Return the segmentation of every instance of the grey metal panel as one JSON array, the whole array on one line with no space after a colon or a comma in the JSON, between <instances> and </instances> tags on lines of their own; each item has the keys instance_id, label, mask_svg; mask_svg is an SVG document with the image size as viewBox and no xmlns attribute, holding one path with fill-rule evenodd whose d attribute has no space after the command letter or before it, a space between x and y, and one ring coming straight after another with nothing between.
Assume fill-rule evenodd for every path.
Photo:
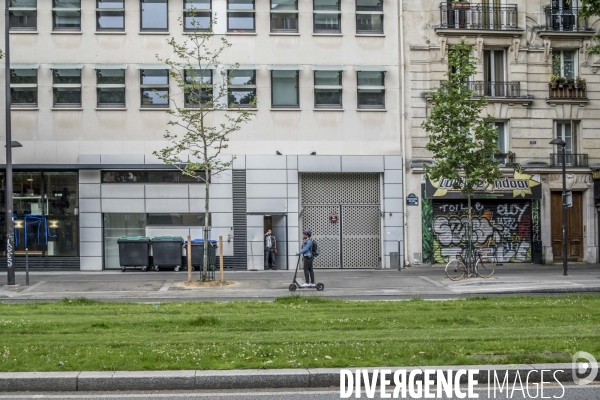
<instances>
[{"instance_id":1,"label":"grey metal panel","mask_svg":"<svg viewBox=\"0 0 600 400\"><path fill-rule=\"evenodd\" d=\"M385 212L389 213L390 212L402 212L403 210L403 203L402 199L384 199L384 208Z\"/></svg>"},{"instance_id":2,"label":"grey metal panel","mask_svg":"<svg viewBox=\"0 0 600 400\"><path fill-rule=\"evenodd\" d=\"M78 158L79 164L100 164L100 155L98 154L88 154L90 155L84 154L80 154Z\"/></svg>"},{"instance_id":3,"label":"grey metal panel","mask_svg":"<svg viewBox=\"0 0 600 400\"><path fill-rule=\"evenodd\" d=\"M299 180L299 174L297 170L288 170L287 173L287 183L294 184L298 184Z\"/></svg>"},{"instance_id":4,"label":"grey metal panel","mask_svg":"<svg viewBox=\"0 0 600 400\"><path fill-rule=\"evenodd\" d=\"M401 170L386 170L384 173L384 182L385 184L392 183L401 184L402 182L402 174Z\"/></svg>"},{"instance_id":5,"label":"grey metal panel","mask_svg":"<svg viewBox=\"0 0 600 400\"><path fill-rule=\"evenodd\" d=\"M101 210L100 199L80 199L79 202L79 207L82 213L83 212L100 212Z\"/></svg>"},{"instance_id":6,"label":"grey metal panel","mask_svg":"<svg viewBox=\"0 0 600 400\"><path fill-rule=\"evenodd\" d=\"M247 218L246 177L246 170L233 170L233 183L232 187L233 201L233 221L232 225L234 229L234 256L233 260L234 268L239 269L247 269L248 262L247 253Z\"/></svg>"},{"instance_id":7,"label":"grey metal panel","mask_svg":"<svg viewBox=\"0 0 600 400\"><path fill-rule=\"evenodd\" d=\"M402 198L402 185L400 184L384 184L384 197L387 198Z\"/></svg>"},{"instance_id":8,"label":"grey metal panel","mask_svg":"<svg viewBox=\"0 0 600 400\"><path fill-rule=\"evenodd\" d=\"M205 204L205 199L204 199L193 198L189 199L189 207L190 213L203 213L206 211ZM215 211L211 210L211 213Z\"/></svg>"},{"instance_id":9,"label":"grey metal panel","mask_svg":"<svg viewBox=\"0 0 600 400\"><path fill-rule=\"evenodd\" d=\"M287 211L292 212L298 212L299 210L299 202L297 198L291 198L287 200L288 204L287 207Z\"/></svg>"},{"instance_id":10,"label":"grey metal panel","mask_svg":"<svg viewBox=\"0 0 600 400\"><path fill-rule=\"evenodd\" d=\"M341 172L341 156L298 156L298 172Z\"/></svg>"},{"instance_id":11,"label":"grey metal panel","mask_svg":"<svg viewBox=\"0 0 600 400\"><path fill-rule=\"evenodd\" d=\"M151 213L190 213L189 201L188 199L146 199L146 212Z\"/></svg>"},{"instance_id":12,"label":"grey metal panel","mask_svg":"<svg viewBox=\"0 0 600 400\"><path fill-rule=\"evenodd\" d=\"M171 184L167 185L155 184L145 185L145 195L147 199L186 199L189 197L188 184Z\"/></svg>"},{"instance_id":13,"label":"grey metal panel","mask_svg":"<svg viewBox=\"0 0 600 400\"><path fill-rule=\"evenodd\" d=\"M298 156L294 155L288 155L287 158L287 169L296 170L297 170L298 166Z\"/></svg>"},{"instance_id":14,"label":"grey metal panel","mask_svg":"<svg viewBox=\"0 0 600 400\"><path fill-rule=\"evenodd\" d=\"M81 228L102 228L102 213L87 213L83 212L79 214L79 223Z\"/></svg>"},{"instance_id":15,"label":"grey metal panel","mask_svg":"<svg viewBox=\"0 0 600 400\"><path fill-rule=\"evenodd\" d=\"M211 181L212 183L225 184L231 184L232 182L232 170L227 170L215 175L211 175Z\"/></svg>"},{"instance_id":16,"label":"grey metal panel","mask_svg":"<svg viewBox=\"0 0 600 400\"><path fill-rule=\"evenodd\" d=\"M312 238L318 243L320 253L318 257L314 258L313 264L314 268L341 268L341 262L340 255L341 251L340 244L341 223L330 223L327 218L329 214L334 212L340 215L340 209L339 205L312 205L304 207L302 218L303 227L312 229Z\"/></svg>"},{"instance_id":17,"label":"grey metal panel","mask_svg":"<svg viewBox=\"0 0 600 400\"><path fill-rule=\"evenodd\" d=\"M399 241L403 240L403 229L400 227L385 227L384 232L384 240L387 241Z\"/></svg>"},{"instance_id":18,"label":"grey metal panel","mask_svg":"<svg viewBox=\"0 0 600 400\"><path fill-rule=\"evenodd\" d=\"M144 185L138 184L101 184L101 195L103 199L111 198L115 199L119 198L132 199L144 199Z\"/></svg>"},{"instance_id":19,"label":"grey metal panel","mask_svg":"<svg viewBox=\"0 0 600 400\"><path fill-rule=\"evenodd\" d=\"M79 184L79 198L100 198L100 184Z\"/></svg>"},{"instance_id":20,"label":"grey metal panel","mask_svg":"<svg viewBox=\"0 0 600 400\"><path fill-rule=\"evenodd\" d=\"M236 170L245 169L246 167L246 156L241 155L243 156L236 156L234 160L233 159L233 164L232 169Z\"/></svg>"},{"instance_id":21,"label":"grey metal panel","mask_svg":"<svg viewBox=\"0 0 600 400\"><path fill-rule=\"evenodd\" d=\"M144 155L138 154L116 154L114 155L101 155L101 164L144 164L145 160Z\"/></svg>"},{"instance_id":22,"label":"grey metal panel","mask_svg":"<svg viewBox=\"0 0 600 400\"><path fill-rule=\"evenodd\" d=\"M246 170L246 184L267 183L286 183L287 177L287 172L284 168L284 170Z\"/></svg>"},{"instance_id":23,"label":"grey metal panel","mask_svg":"<svg viewBox=\"0 0 600 400\"><path fill-rule=\"evenodd\" d=\"M295 213L291 212L287 214L288 216L288 226L291 227L298 227L299 225L299 213Z\"/></svg>"},{"instance_id":24,"label":"grey metal panel","mask_svg":"<svg viewBox=\"0 0 600 400\"><path fill-rule=\"evenodd\" d=\"M247 215L247 226L262 226L264 222L264 215L260 214L261 215Z\"/></svg>"},{"instance_id":25,"label":"grey metal panel","mask_svg":"<svg viewBox=\"0 0 600 400\"><path fill-rule=\"evenodd\" d=\"M91 256L93 257L97 257L102 256L102 243L100 242L80 242L80 253L81 257Z\"/></svg>"},{"instance_id":26,"label":"grey metal panel","mask_svg":"<svg viewBox=\"0 0 600 400\"><path fill-rule=\"evenodd\" d=\"M342 208L341 218L342 222L342 264L343 268L381 268L381 262L380 211L379 206L353 205L344 205Z\"/></svg>"},{"instance_id":27,"label":"grey metal panel","mask_svg":"<svg viewBox=\"0 0 600 400\"><path fill-rule=\"evenodd\" d=\"M252 156L248 155L246 158L246 170L256 169L261 170L265 169L270 170L282 169L286 169L286 157L278 155L272 156Z\"/></svg>"},{"instance_id":28,"label":"grey metal panel","mask_svg":"<svg viewBox=\"0 0 600 400\"><path fill-rule=\"evenodd\" d=\"M164 162L154 155L144 155L144 164L157 164L164 165Z\"/></svg>"},{"instance_id":29,"label":"grey metal panel","mask_svg":"<svg viewBox=\"0 0 600 400\"><path fill-rule=\"evenodd\" d=\"M392 211L392 215L390 215L390 211L386 210L384 210L384 225L387 227L401 227L403 224L403 218L402 213L397 213L399 212L393 213Z\"/></svg>"},{"instance_id":30,"label":"grey metal panel","mask_svg":"<svg viewBox=\"0 0 600 400\"><path fill-rule=\"evenodd\" d=\"M298 198L299 194L299 191L298 184L288 184L287 187L287 194L288 198Z\"/></svg>"},{"instance_id":31,"label":"grey metal panel","mask_svg":"<svg viewBox=\"0 0 600 400\"><path fill-rule=\"evenodd\" d=\"M247 212L262 212L266 213L283 212L287 212L287 203L286 199L247 199Z\"/></svg>"},{"instance_id":32,"label":"grey metal panel","mask_svg":"<svg viewBox=\"0 0 600 400\"><path fill-rule=\"evenodd\" d=\"M102 212L107 213L113 212L114 213L127 213L131 212L136 213L142 213L146 212L145 204L143 199L102 199Z\"/></svg>"},{"instance_id":33,"label":"grey metal panel","mask_svg":"<svg viewBox=\"0 0 600 400\"><path fill-rule=\"evenodd\" d=\"M209 191L210 199L217 198L232 198L232 184L219 184L211 183L209 187ZM189 184L189 197L196 199L205 199L205 184Z\"/></svg>"},{"instance_id":34,"label":"grey metal panel","mask_svg":"<svg viewBox=\"0 0 600 400\"><path fill-rule=\"evenodd\" d=\"M209 205L211 214L212 213L231 213L233 212L233 208L232 199L220 199L217 201L212 201ZM204 203L203 199L201 202ZM190 207L191 209L191 205L190 203Z\"/></svg>"},{"instance_id":35,"label":"grey metal panel","mask_svg":"<svg viewBox=\"0 0 600 400\"><path fill-rule=\"evenodd\" d=\"M247 198L287 198L287 186L284 184L246 184Z\"/></svg>"},{"instance_id":36,"label":"grey metal panel","mask_svg":"<svg viewBox=\"0 0 600 400\"><path fill-rule=\"evenodd\" d=\"M302 175L301 195L303 204L365 204L380 205L380 174L376 173L348 173L344 174L326 173L309 173Z\"/></svg>"},{"instance_id":37,"label":"grey metal panel","mask_svg":"<svg viewBox=\"0 0 600 400\"><path fill-rule=\"evenodd\" d=\"M342 172L384 172L384 163L383 156L342 156Z\"/></svg>"},{"instance_id":38,"label":"grey metal panel","mask_svg":"<svg viewBox=\"0 0 600 400\"><path fill-rule=\"evenodd\" d=\"M82 228L84 227L80 228L80 241L83 242L102 242L103 238L102 237L102 229L100 228Z\"/></svg>"},{"instance_id":39,"label":"grey metal panel","mask_svg":"<svg viewBox=\"0 0 600 400\"><path fill-rule=\"evenodd\" d=\"M404 255L403 250L404 246L400 246L399 247L397 239L392 241L384 241L384 254L389 254L392 252L398 252L401 254L399 255Z\"/></svg>"},{"instance_id":40,"label":"grey metal panel","mask_svg":"<svg viewBox=\"0 0 600 400\"><path fill-rule=\"evenodd\" d=\"M402 169L402 157L400 156L384 156L384 162L385 168L386 170L391 169Z\"/></svg>"},{"instance_id":41,"label":"grey metal panel","mask_svg":"<svg viewBox=\"0 0 600 400\"><path fill-rule=\"evenodd\" d=\"M80 257L80 270L83 271L99 271L103 270L103 257Z\"/></svg>"},{"instance_id":42,"label":"grey metal panel","mask_svg":"<svg viewBox=\"0 0 600 400\"><path fill-rule=\"evenodd\" d=\"M83 171L79 171L79 183L100 183L100 171L98 170L87 170Z\"/></svg>"},{"instance_id":43,"label":"grey metal panel","mask_svg":"<svg viewBox=\"0 0 600 400\"><path fill-rule=\"evenodd\" d=\"M229 227L233 226L233 213L225 213L211 212L211 219L212 223L214 226L223 227Z\"/></svg>"}]
</instances>

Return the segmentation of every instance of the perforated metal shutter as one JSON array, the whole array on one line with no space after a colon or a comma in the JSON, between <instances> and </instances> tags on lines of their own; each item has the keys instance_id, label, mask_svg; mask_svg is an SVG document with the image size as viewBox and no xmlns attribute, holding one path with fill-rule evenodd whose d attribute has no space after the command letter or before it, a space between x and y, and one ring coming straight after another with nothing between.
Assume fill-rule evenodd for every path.
<instances>
[{"instance_id":1,"label":"perforated metal shutter","mask_svg":"<svg viewBox=\"0 0 600 400\"><path fill-rule=\"evenodd\" d=\"M532 206L531 201L492 201L472 200L473 228L472 240L475 249L482 248L487 248L491 250L491 255L497 263L522 262L531 262L532 238ZM462 201L433 201L433 223L431 228L433 239L434 259L436 263L446 263L450 260L456 258L457 254L466 248L467 239L466 230L466 223L468 219L467 200Z\"/></svg>"},{"instance_id":2,"label":"perforated metal shutter","mask_svg":"<svg viewBox=\"0 0 600 400\"><path fill-rule=\"evenodd\" d=\"M247 269L247 221L246 212L247 208L246 191L246 170L233 170L232 180L233 208L234 247L233 268L243 270Z\"/></svg>"},{"instance_id":3,"label":"perforated metal shutter","mask_svg":"<svg viewBox=\"0 0 600 400\"><path fill-rule=\"evenodd\" d=\"M376 268L381 266L380 209L380 174L337 174L317 173L317 174L301 174L302 214L302 226L312 230L314 239L319 245L319 256L314 259L314 268ZM336 213L341 217L337 223L330 222L328 218L331 213Z\"/></svg>"}]
</instances>

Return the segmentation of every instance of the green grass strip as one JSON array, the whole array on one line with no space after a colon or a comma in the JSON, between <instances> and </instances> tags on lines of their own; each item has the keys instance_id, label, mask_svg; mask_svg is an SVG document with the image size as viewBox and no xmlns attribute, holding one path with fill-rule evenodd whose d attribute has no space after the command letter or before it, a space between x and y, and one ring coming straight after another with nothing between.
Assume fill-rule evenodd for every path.
<instances>
[{"instance_id":1,"label":"green grass strip","mask_svg":"<svg viewBox=\"0 0 600 400\"><path fill-rule=\"evenodd\" d=\"M481 298L445 301L356 302L303 296L281 298L273 302L222 302L149 304L96 302L86 299L65 299L56 303L0 304L0 371L119 370L149 370L344 367L535 363L540 362L569 362L576 351L586 351L600 358L600 296Z\"/></svg>"}]
</instances>

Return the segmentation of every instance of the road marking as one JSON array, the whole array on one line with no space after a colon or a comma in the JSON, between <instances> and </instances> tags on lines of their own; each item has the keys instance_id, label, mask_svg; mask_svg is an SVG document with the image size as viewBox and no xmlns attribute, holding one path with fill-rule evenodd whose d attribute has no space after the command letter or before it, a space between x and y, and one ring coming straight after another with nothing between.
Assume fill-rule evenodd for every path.
<instances>
[{"instance_id":1,"label":"road marking","mask_svg":"<svg viewBox=\"0 0 600 400\"><path fill-rule=\"evenodd\" d=\"M168 291L171 285L173 284L174 280L167 280L164 284L159 290L159 292L164 292Z\"/></svg>"},{"instance_id":2,"label":"road marking","mask_svg":"<svg viewBox=\"0 0 600 400\"><path fill-rule=\"evenodd\" d=\"M19 293L25 293L33 291L36 288L46 283L46 281L40 281L35 284L28 287Z\"/></svg>"},{"instance_id":3,"label":"road marking","mask_svg":"<svg viewBox=\"0 0 600 400\"><path fill-rule=\"evenodd\" d=\"M441 287L446 287L446 286L430 278L424 276L420 276L418 277L436 286Z\"/></svg>"}]
</instances>

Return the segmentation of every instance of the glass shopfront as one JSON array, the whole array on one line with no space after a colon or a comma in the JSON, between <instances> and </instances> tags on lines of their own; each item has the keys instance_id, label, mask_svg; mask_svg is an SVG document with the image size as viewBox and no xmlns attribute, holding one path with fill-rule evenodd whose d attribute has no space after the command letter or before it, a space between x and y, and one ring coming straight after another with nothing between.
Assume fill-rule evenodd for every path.
<instances>
[{"instance_id":1,"label":"glass shopfront","mask_svg":"<svg viewBox=\"0 0 600 400\"><path fill-rule=\"evenodd\" d=\"M15 252L16 256L23 255L27 247L31 256L56 257L77 257L79 253L79 215L78 172L55 172L51 171L37 172L23 172L15 171L13 175L13 201ZM5 196L6 180L5 175L3 171L0 175L0 221L0 230L2 237L6 238L5 215ZM1 250L4 256L6 247L3 239Z\"/></svg>"}]
</instances>

